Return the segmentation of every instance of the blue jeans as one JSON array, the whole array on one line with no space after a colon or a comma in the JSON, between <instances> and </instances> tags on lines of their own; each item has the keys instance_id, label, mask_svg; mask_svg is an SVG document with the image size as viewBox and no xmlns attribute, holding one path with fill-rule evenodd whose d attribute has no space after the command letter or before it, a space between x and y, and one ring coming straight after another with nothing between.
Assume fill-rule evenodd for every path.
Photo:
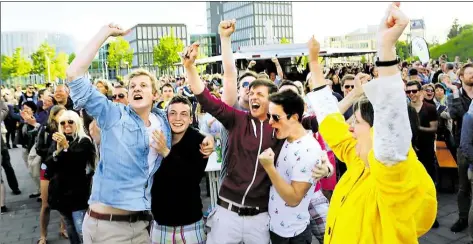
<instances>
[{"instance_id":1,"label":"blue jeans","mask_svg":"<svg viewBox=\"0 0 473 244\"><path fill-rule=\"evenodd\" d=\"M83 243L82 225L86 211L87 210L78 210L80 211L75 211L71 213L66 213L60 212L63 217L65 222L66 228L66 230L68 234L70 243L73 244L79 244Z\"/></svg>"}]
</instances>

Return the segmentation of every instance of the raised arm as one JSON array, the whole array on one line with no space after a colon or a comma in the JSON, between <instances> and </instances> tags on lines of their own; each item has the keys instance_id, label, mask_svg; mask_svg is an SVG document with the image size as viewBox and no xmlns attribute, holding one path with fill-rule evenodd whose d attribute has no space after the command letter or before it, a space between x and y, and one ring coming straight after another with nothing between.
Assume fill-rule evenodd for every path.
<instances>
[{"instance_id":1,"label":"raised arm","mask_svg":"<svg viewBox=\"0 0 473 244\"><path fill-rule=\"evenodd\" d=\"M227 21L222 21L219 25L219 31L221 40L222 56L223 72L224 70L223 79L223 88L222 101L229 106L233 106L237 101L237 71L231 45L231 34L235 31L235 27L236 21L234 20Z\"/></svg>"},{"instance_id":2,"label":"raised arm","mask_svg":"<svg viewBox=\"0 0 473 244\"><path fill-rule=\"evenodd\" d=\"M68 83L70 90L70 96L74 103L76 108L85 108L88 113L97 119L98 125L101 127L107 126L108 123L112 123L118 121L121 115L119 107L115 105L110 101L96 89L92 85L90 81L86 78L84 76L99 49L108 37L126 35L129 31L125 31L116 25L110 24L102 28L76 57L66 71Z\"/></svg>"},{"instance_id":3,"label":"raised arm","mask_svg":"<svg viewBox=\"0 0 473 244\"><path fill-rule=\"evenodd\" d=\"M284 79L284 73L280 64L277 57L274 57L271 59L272 61L275 65L277 70L277 75L281 78L279 79Z\"/></svg>"},{"instance_id":4,"label":"raised arm","mask_svg":"<svg viewBox=\"0 0 473 244\"><path fill-rule=\"evenodd\" d=\"M366 95L372 104L374 111L374 155L377 160L387 165L392 165L407 159L408 152L411 146L411 141L412 135L407 108L407 102L405 99L404 84L402 80L401 75L396 65L385 67L378 67L379 78L368 83L363 86ZM399 4L393 3L388 10L379 27L378 34L378 57L380 61L391 61L396 59L395 43L398 39L408 24L410 20L398 9Z\"/></svg>"}]
</instances>

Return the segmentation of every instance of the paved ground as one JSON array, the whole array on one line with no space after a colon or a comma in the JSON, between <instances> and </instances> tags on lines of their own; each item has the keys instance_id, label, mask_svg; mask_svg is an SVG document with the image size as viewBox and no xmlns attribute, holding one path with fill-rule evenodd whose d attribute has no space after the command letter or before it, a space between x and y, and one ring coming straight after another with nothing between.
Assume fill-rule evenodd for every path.
<instances>
[{"instance_id":1,"label":"paved ground","mask_svg":"<svg viewBox=\"0 0 473 244\"><path fill-rule=\"evenodd\" d=\"M7 193L6 200L7 206L11 211L0 216L0 244L15 243L15 244L26 243L30 244L35 243L39 235L39 214L40 204L27 196L34 191L34 185L21 158L20 149L12 149L10 152L13 166L15 170L23 194L16 196L12 195L10 190L6 184ZM456 221L457 215L456 196L453 194L439 194L439 203L438 218L440 225L439 229L432 230L426 235L420 239L420 244L462 244L467 243L468 239L466 232L458 233L457 234L450 232L449 227ZM49 232L48 236L49 242L54 244L65 243L69 241L59 238L59 214L55 211L51 211L51 220L48 228ZM208 206L209 199L203 193L204 203L204 209ZM314 243L318 243L314 239Z\"/></svg>"}]
</instances>

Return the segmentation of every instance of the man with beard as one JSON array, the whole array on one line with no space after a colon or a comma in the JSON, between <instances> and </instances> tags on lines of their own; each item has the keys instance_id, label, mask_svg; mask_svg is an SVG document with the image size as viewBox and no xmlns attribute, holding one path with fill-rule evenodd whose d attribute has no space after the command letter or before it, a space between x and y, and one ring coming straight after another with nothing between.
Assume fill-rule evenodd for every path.
<instances>
[{"instance_id":1,"label":"man with beard","mask_svg":"<svg viewBox=\"0 0 473 244\"><path fill-rule=\"evenodd\" d=\"M454 136L456 145L460 145L461 134L463 122L463 116L467 111L473 97L473 64L465 64L460 70L459 77L462 82L462 86L459 90L454 84L448 83L446 84L448 88L452 90L452 94L447 97L447 102L450 115L453 120L456 124ZM467 159L461 150L457 150L457 160L459 176L459 186L458 199L459 217L458 221L451 227L451 232L459 232L470 226L469 234L473 237L473 209L471 203L471 191L472 193L471 183L467 176L468 166L473 163Z\"/></svg>"}]
</instances>

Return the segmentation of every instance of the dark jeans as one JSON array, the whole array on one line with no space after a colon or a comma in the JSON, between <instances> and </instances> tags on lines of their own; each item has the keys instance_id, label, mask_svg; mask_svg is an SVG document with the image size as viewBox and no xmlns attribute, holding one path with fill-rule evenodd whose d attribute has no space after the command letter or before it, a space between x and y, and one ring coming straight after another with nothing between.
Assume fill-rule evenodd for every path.
<instances>
[{"instance_id":1,"label":"dark jeans","mask_svg":"<svg viewBox=\"0 0 473 244\"><path fill-rule=\"evenodd\" d=\"M7 148L2 148L1 151L1 156L2 158L1 163L1 167L5 170L5 174L7 179L8 184L12 191L19 191L19 187L17 179L13 168L11 164L10 156Z\"/></svg>"},{"instance_id":2,"label":"dark jeans","mask_svg":"<svg viewBox=\"0 0 473 244\"><path fill-rule=\"evenodd\" d=\"M67 235L68 233L70 243L73 244L79 244L83 243L82 225L83 223L86 210L82 210L78 211L75 211L71 213L68 213L60 212L64 219L66 227Z\"/></svg>"},{"instance_id":3,"label":"dark jeans","mask_svg":"<svg viewBox=\"0 0 473 244\"><path fill-rule=\"evenodd\" d=\"M14 145L15 147L15 138L16 130L15 128L11 129L12 128L5 128L7 129L6 136L6 145L10 145L10 139L13 147Z\"/></svg>"},{"instance_id":4,"label":"dark jeans","mask_svg":"<svg viewBox=\"0 0 473 244\"><path fill-rule=\"evenodd\" d=\"M312 242L312 235L310 231L310 226L308 226L303 232L296 236L287 238L286 237L282 237L278 235L271 231L270 232L270 239L272 244L311 244Z\"/></svg>"}]
</instances>

